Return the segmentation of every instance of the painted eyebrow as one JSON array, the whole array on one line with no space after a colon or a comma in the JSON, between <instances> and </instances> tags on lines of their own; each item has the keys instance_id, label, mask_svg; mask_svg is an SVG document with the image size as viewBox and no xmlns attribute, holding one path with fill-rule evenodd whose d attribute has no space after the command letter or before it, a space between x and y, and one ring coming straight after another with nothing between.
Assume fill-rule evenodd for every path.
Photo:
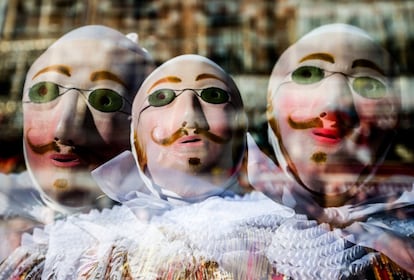
<instances>
[{"instance_id":1,"label":"painted eyebrow","mask_svg":"<svg viewBox=\"0 0 414 280\"><path fill-rule=\"evenodd\" d=\"M306 56L299 60L301 61L298 62L302 62L308 60L317 59L326 61L332 63L336 62L335 61L333 56L327 53L314 53Z\"/></svg>"},{"instance_id":2,"label":"painted eyebrow","mask_svg":"<svg viewBox=\"0 0 414 280\"><path fill-rule=\"evenodd\" d=\"M208 79L213 78L211 79L216 79L224 83L225 84L227 83L222 79L215 75L207 73L203 73L203 74L198 75L195 80L196 81L198 81L204 79Z\"/></svg>"},{"instance_id":3,"label":"painted eyebrow","mask_svg":"<svg viewBox=\"0 0 414 280\"><path fill-rule=\"evenodd\" d=\"M54 71L65 75L69 77L71 76L71 69L69 66L63 65L50 65L52 66L48 66L38 71L32 78L32 80L34 79L41 74L50 71Z\"/></svg>"},{"instance_id":4,"label":"painted eyebrow","mask_svg":"<svg viewBox=\"0 0 414 280\"><path fill-rule=\"evenodd\" d=\"M169 82L174 83L178 83L182 81L179 77L173 76L168 76L163 78L162 78L153 83L151 87L148 89L147 93L151 91L156 85L163 83Z\"/></svg>"},{"instance_id":5,"label":"painted eyebrow","mask_svg":"<svg viewBox=\"0 0 414 280\"><path fill-rule=\"evenodd\" d=\"M353 68L358 67L365 67L370 68L376 71L385 76L385 72L379 66L373 62L369 60L363 59L356 59L358 60L354 60L351 67Z\"/></svg>"},{"instance_id":6,"label":"painted eyebrow","mask_svg":"<svg viewBox=\"0 0 414 280\"><path fill-rule=\"evenodd\" d=\"M91 72L90 79L91 81L106 80L111 80L116 82L122 85L126 88L128 88L124 81L120 79L117 75L111 72L107 71L97 71L92 73Z\"/></svg>"}]
</instances>

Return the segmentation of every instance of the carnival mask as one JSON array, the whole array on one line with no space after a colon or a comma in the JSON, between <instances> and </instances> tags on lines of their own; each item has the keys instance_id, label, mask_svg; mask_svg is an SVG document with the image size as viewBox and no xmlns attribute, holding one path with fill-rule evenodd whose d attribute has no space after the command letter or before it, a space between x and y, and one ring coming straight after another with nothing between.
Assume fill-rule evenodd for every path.
<instances>
[{"instance_id":1,"label":"carnival mask","mask_svg":"<svg viewBox=\"0 0 414 280\"><path fill-rule=\"evenodd\" d=\"M103 26L86 26L75 30L63 36L50 47L34 62L26 76L23 95L24 131L24 147L26 160L30 174L47 200L55 201L65 206L84 206L95 203L101 193L90 175L90 171L119 153L129 148L129 119L134 96L143 80L148 75L152 63L148 53L136 43L117 31Z\"/></svg>"},{"instance_id":2,"label":"carnival mask","mask_svg":"<svg viewBox=\"0 0 414 280\"><path fill-rule=\"evenodd\" d=\"M244 120L242 100L236 86L230 77L217 65L208 59L197 55L184 55L172 59L157 68L145 81L138 93L133 104L132 143L140 170L153 181L154 185L159 186L165 190L171 191L179 197L197 197L215 193L238 169L244 148L246 124ZM206 186L203 182L209 182Z\"/></svg>"}]
</instances>

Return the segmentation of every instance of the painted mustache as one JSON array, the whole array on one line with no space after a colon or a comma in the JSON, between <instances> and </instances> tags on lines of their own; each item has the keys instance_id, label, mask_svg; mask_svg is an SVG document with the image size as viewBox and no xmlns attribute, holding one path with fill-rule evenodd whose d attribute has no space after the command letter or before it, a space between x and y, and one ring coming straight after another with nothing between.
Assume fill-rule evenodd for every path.
<instances>
[{"instance_id":1,"label":"painted mustache","mask_svg":"<svg viewBox=\"0 0 414 280\"><path fill-rule=\"evenodd\" d=\"M330 120L335 122L331 127L336 129L339 131L339 135L343 136L347 135L358 125L359 121L355 116L346 112L335 112L335 118ZM289 126L294 129L300 130L316 128L323 128L324 126L322 119L327 116L327 112L323 112L317 117L315 117L304 120L299 121L293 120L291 116L289 116L288 121Z\"/></svg>"},{"instance_id":2,"label":"painted mustache","mask_svg":"<svg viewBox=\"0 0 414 280\"><path fill-rule=\"evenodd\" d=\"M107 160L106 156L102 154L93 151L92 149L75 145L69 145L71 148L70 152L85 160L85 161L90 163L93 162L103 162ZM26 138L27 143L30 148L33 152L37 154L42 155L48 152L55 152L60 153L61 149L57 141L53 141L49 143L37 145L31 142L29 138Z\"/></svg>"},{"instance_id":3,"label":"painted mustache","mask_svg":"<svg viewBox=\"0 0 414 280\"><path fill-rule=\"evenodd\" d=\"M289 125L294 129L304 129L317 128L321 128L323 127L323 123L322 121L319 117L311 118L307 120L301 121L296 121L291 118L291 116L289 116L288 121Z\"/></svg>"},{"instance_id":4,"label":"painted mustache","mask_svg":"<svg viewBox=\"0 0 414 280\"><path fill-rule=\"evenodd\" d=\"M160 139L156 139L153 135L153 130L151 133L151 137L154 142L160 145L164 146L168 146L172 144L179 139L184 136L188 136L189 135L188 128L182 127L178 129L168 137ZM194 129L194 134L201 135L214 142L219 144L223 144L229 142L230 138L228 139L224 138L212 133L205 129L199 128Z\"/></svg>"},{"instance_id":5,"label":"painted mustache","mask_svg":"<svg viewBox=\"0 0 414 280\"><path fill-rule=\"evenodd\" d=\"M28 144L31 150L37 154L43 155L44 154L50 151L60 152L60 148L55 141L49 143L37 145L32 143L29 138L26 138Z\"/></svg>"}]
</instances>

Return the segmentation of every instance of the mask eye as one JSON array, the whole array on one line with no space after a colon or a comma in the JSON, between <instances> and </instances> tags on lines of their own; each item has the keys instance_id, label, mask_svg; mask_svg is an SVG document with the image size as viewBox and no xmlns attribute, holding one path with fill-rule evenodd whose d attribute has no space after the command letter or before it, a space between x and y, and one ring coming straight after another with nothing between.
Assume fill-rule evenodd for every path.
<instances>
[{"instance_id":1,"label":"mask eye","mask_svg":"<svg viewBox=\"0 0 414 280\"><path fill-rule=\"evenodd\" d=\"M114 112L118 111L122 108L123 104L123 98L119 94L112 90L108 89L97 89L93 91L89 94L88 100L89 104L90 104L96 109L102 112Z\"/></svg>"},{"instance_id":2,"label":"mask eye","mask_svg":"<svg viewBox=\"0 0 414 280\"><path fill-rule=\"evenodd\" d=\"M369 77L357 77L359 78L355 78L352 84L353 89L360 95L366 98L374 99L378 99L384 97L386 94L386 86L380 81L376 79Z\"/></svg>"},{"instance_id":3,"label":"mask eye","mask_svg":"<svg viewBox=\"0 0 414 280\"><path fill-rule=\"evenodd\" d=\"M206 102L213 104L222 104L228 102L229 98L229 94L224 90L219 88L211 87L212 88L207 88L202 90L201 93L201 98Z\"/></svg>"},{"instance_id":4,"label":"mask eye","mask_svg":"<svg viewBox=\"0 0 414 280\"><path fill-rule=\"evenodd\" d=\"M36 103L46 103L51 101L55 99L59 96L59 90L58 85L51 82L41 82L36 84L29 89L29 98L31 102Z\"/></svg>"},{"instance_id":5,"label":"mask eye","mask_svg":"<svg viewBox=\"0 0 414 280\"><path fill-rule=\"evenodd\" d=\"M161 90L157 90L149 95L148 97L148 101L151 106L158 107L164 106L170 103L174 100L176 96L174 91L169 89L159 89Z\"/></svg>"},{"instance_id":6,"label":"mask eye","mask_svg":"<svg viewBox=\"0 0 414 280\"><path fill-rule=\"evenodd\" d=\"M310 84L315 83L321 81L324 77L324 71L320 68L312 66L302 66L295 70L292 74L292 80L297 83L300 84Z\"/></svg>"}]
</instances>

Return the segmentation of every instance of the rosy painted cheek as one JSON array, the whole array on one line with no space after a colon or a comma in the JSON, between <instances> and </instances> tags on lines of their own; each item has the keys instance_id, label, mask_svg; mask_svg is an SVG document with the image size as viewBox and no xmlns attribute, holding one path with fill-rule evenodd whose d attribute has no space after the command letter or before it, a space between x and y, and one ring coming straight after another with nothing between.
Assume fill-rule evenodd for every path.
<instances>
[{"instance_id":1,"label":"rosy painted cheek","mask_svg":"<svg viewBox=\"0 0 414 280\"><path fill-rule=\"evenodd\" d=\"M273 101L273 108L278 108L276 109L277 110L273 109L273 114L276 119L280 122L286 122L287 118L291 113L291 112L294 107L292 107L292 103L293 105L297 105L292 102L288 101L285 99L278 99Z\"/></svg>"},{"instance_id":2,"label":"rosy painted cheek","mask_svg":"<svg viewBox=\"0 0 414 280\"><path fill-rule=\"evenodd\" d=\"M150 143L154 142L153 137L156 139L160 139L165 138L169 136L164 127L166 125L162 126L155 120L150 118L144 117L142 118L141 118L139 123L136 128L138 140L141 145L145 146L149 144Z\"/></svg>"},{"instance_id":3,"label":"rosy painted cheek","mask_svg":"<svg viewBox=\"0 0 414 280\"><path fill-rule=\"evenodd\" d=\"M24 111L24 131L33 141L37 141L41 143L52 140L54 138L54 134L59 121L59 117L54 115L52 111L36 111L34 112L28 109Z\"/></svg>"},{"instance_id":4,"label":"rosy painted cheek","mask_svg":"<svg viewBox=\"0 0 414 280\"><path fill-rule=\"evenodd\" d=\"M295 95L295 92L288 91L284 90L286 91L281 91L277 92L275 97L273 99L273 108L277 108L277 111L284 111L288 110L293 107L296 107L300 101Z\"/></svg>"},{"instance_id":5,"label":"rosy painted cheek","mask_svg":"<svg viewBox=\"0 0 414 280\"><path fill-rule=\"evenodd\" d=\"M234 114L232 115L228 115L226 114L224 115L216 112L212 114L206 114L206 118L207 120L210 132L220 135L225 135L231 133L231 130L238 128L236 127L237 123L235 122L235 118Z\"/></svg>"},{"instance_id":6,"label":"rosy painted cheek","mask_svg":"<svg viewBox=\"0 0 414 280\"><path fill-rule=\"evenodd\" d=\"M40 162L44 160L41 154L34 153L30 147L29 143L36 146L42 146L53 142L54 137L51 126L45 126L45 124L40 122L36 120L31 120L29 123L26 119L24 126L24 136L26 148L31 166L35 166L34 162Z\"/></svg>"},{"instance_id":7,"label":"rosy painted cheek","mask_svg":"<svg viewBox=\"0 0 414 280\"><path fill-rule=\"evenodd\" d=\"M157 126L151 129L152 135L156 140L165 139L163 138L167 138L174 132L167 133L169 132L165 129L159 126Z\"/></svg>"},{"instance_id":8,"label":"rosy painted cheek","mask_svg":"<svg viewBox=\"0 0 414 280\"><path fill-rule=\"evenodd\" d=\"M274 105L278 105L282 108L288 108L285 106L289 106L294 105L298 102L297 98L293 97L294 93L290 94L289 92L282 92L278 94L279 96L275 99L274 100ZM275 107L278 108L280 107Z\"/></svg>"},{"instance_id":9,"label":"rosy painted cheek","mask_svg":"<svg viewBox=\"0 0 414 280\"><path fill-rule=\"evenodd\" d=\"M53 137L50 132L50 128L42 127L40 128L36 126L31 125L27 125L26 127L25 125L25 138L34 144L45 144L52 141Z\"/></svg>"},{"instance_id":10,"label":"rosy painted cheek","mask_svg":"<svg viewBox=\"0 0 414 280\"><path fill-rule=\"evenodd\" d=\"M226 138L231 135L232 131L232 126L231 128L228 124L224 123L225 124L218 124L214 126L210 126L209 132L210 132L221 137Z\"/></svg>"},{"instance_id":11,"label":"rosy painted cheek","mask_svg":"<svg viewBox=\"0 0 414 280\"><path fill-rule=\"evenodd\" d=\"M281 122L287 123L289 118L295 121L307 121L311 119L318 118L322 112L326 111L326 105L322 102L312 102L305 98L300 99L296 98L285 98L279 100L278 99L279 103L274 102L273 104L274 108L278 108L279 109L275 112Z\"/></svg>"}]
</instances>

